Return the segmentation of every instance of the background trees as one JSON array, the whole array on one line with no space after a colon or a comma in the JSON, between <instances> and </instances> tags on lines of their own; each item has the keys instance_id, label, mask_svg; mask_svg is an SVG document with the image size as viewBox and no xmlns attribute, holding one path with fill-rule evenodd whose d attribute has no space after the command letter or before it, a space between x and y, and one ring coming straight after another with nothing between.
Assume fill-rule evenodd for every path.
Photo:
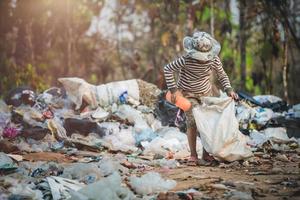
<instances>
[{"instance_id":1,"label":"background trees","mask_svg":"<svg viewBox=\"0 0 300 200\"><path fill-rule=\"evenodd\" d=\"M41 90L57 83L57 78L63 76L76 76L81 77L92 83L102 83L117 80L135 78L141 78L154 83L161 87L165 87L162 71L164 65L183 53L182 40L185 35L191 34L196 29L211 32L222 45L221 57L225 69L229 75L235 88L244 90L253 94L270 93L283 97L293 103L300 101L299 80L300 68L299 64L300 36L300 4L293 0L258 0L254 1L236 0L219 1L215 0L156 0L152 1L142 0L38 0L0 0L0 71L1 75L0 84L1 95L17 85L29 85L36 89Z\"/></svg>"}]
</instances>

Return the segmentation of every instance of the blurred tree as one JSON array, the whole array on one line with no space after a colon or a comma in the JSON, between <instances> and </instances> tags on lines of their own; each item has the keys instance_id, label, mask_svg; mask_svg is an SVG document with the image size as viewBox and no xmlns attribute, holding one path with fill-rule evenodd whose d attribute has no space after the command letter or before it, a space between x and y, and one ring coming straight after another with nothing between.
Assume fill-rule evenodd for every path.
<instances>
[{"instance_id":1,"label":"blurred tree","mask_svg":"<svg viewBox=\"0 0 300 200\"><path fill-rule=\"evenodd\" d=\"M135 78L142 78L164 89L165 85L163 73L163 66L177 57L183 54L182 43L184 36L193 34L194 29L209 32L222 44L220 57L233 85L237 89L242 89L254 94L265 93L273 93L279 96L284 96L294 102L300 99L299 79L297 77L300 71L299 49L300 25L299 17L300 9L300 2L293 0L257 0L253 1L235 0L216 1L212 0L116 0L112 1L106 0L28 0L24 1L12 0L0 0L0 71L1 75L0 84L1 93L5 92L14 87L25 84L39 90L57 84L56 79L61 76L76 76L81 77L94 84L117 80ZM110 20L103 21L101 13L111 16ZM100 22L110 26L104 30L98 24ZM233 10L234 4L238 4L239 9Z\"/></svg>"}]
</instances>

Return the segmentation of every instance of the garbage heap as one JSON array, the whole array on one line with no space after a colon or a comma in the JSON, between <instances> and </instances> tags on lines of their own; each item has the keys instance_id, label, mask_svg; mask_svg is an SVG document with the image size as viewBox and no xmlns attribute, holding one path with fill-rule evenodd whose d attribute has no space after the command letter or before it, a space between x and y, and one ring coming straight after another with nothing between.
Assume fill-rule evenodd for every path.
<instances>
[{"instance_id":1,"label":"garbage heap","mask_svg":"<svg viewBox=\"0 0 300 200\"><path fill-rule=\"evenodd\" d=\"M176 181L162 178L160 174L152 171L156 167L166 167L170 169L178 168L189 155L188 141L184 131L183 121L170 122L167 116L172 109L160 108L158 104L161 92L155 85L139 80L132 80L115 82L94 86L78 78L61 78L62 88L54 87L49 89L38 95L28 87L22 87L12 90L5 99L0 101L0 171L0 199L122 199L155 199L160 192L165 192L172 189L176 186ZM243 133L247 135L248 143L255 152L263 151L267 148L279 150L286 149L295 149L299 147L299 139L295 138L299 132L299 105L292 107L284 105L288 108L275 110L269 105L277 105L272 96L258 96L253 98L246 95L240 95L244 100L236 104L236 115ZM197 149L198 155L202 155L202 145L199 136L197 142ZM180 191L181 197L189 191ZM269 103L267 108L265 102Z\"/></svg>"},{"instance_id":2,"label":"garbage heap","mask_svg":"<svg viewBox=\"0 0 300 200\"><path fill-rule=\"evenodd\" d=\"M242 133L250 137L248 144L255 149L263 148L264 146L268 145L275 150L282 150L295 149L298 147L300 135L300 104L294 105L289 105L279 97L271 95L259 95L253 97L243 92L239 92L239 94L241 101L236 104L236 117L239 122L239 128Z\"/></svg>"}]
</instances>

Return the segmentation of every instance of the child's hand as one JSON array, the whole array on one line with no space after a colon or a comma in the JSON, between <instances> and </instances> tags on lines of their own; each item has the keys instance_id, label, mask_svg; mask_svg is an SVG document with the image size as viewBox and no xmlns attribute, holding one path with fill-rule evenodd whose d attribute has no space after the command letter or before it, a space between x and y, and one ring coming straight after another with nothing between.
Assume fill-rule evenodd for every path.
<instances>
[{"instance_id":1,"label":"child's hand","mask_svg":"<svg viewBox=\"0 0 300 200\"><path fill-rule=\"evenodd\" d=\"M231 91L227 93L227 95L237 101L239 98L238 94L233 91Z\"/></svg>"}]
</instances>

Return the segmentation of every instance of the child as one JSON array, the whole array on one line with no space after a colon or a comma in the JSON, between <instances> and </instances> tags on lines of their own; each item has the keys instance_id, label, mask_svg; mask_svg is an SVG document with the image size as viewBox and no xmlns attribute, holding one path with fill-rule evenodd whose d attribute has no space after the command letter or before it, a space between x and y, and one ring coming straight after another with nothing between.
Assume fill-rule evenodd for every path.
<instances>
[{"instance_id":1,"label":"child","mask_svg":"<svg viewBox=\"0 0 300 200\"><path fill-rule=\"evenodd\" d=\"M236 100L238 99L238 95L232 89L229 79L222 66L222 64L218 55L221 48L219 43L206 32L201 32L195 31L192 37L185 37L183 40L183 46L186 54L175 60L164 67L164 73L168 89L172 92L172 102L175 103L177 94L182 95L187 98L188 98L192 105L192 108L186 112L187 120L187 134L191 155L188 163L192 165L202 164L207 165L211 164L214 159L203 148L203 156L201 162L199 162L196 147L197 130L195 120L193 116L192 109L195 106L200 104L200 97L207 96L211 96L212 85L210 81L210 76L213 69L216 72L218 79L228 96L229 96ZM178 72L178 80L175 82L174 72Z\"/></svg>"}]
</instances>

